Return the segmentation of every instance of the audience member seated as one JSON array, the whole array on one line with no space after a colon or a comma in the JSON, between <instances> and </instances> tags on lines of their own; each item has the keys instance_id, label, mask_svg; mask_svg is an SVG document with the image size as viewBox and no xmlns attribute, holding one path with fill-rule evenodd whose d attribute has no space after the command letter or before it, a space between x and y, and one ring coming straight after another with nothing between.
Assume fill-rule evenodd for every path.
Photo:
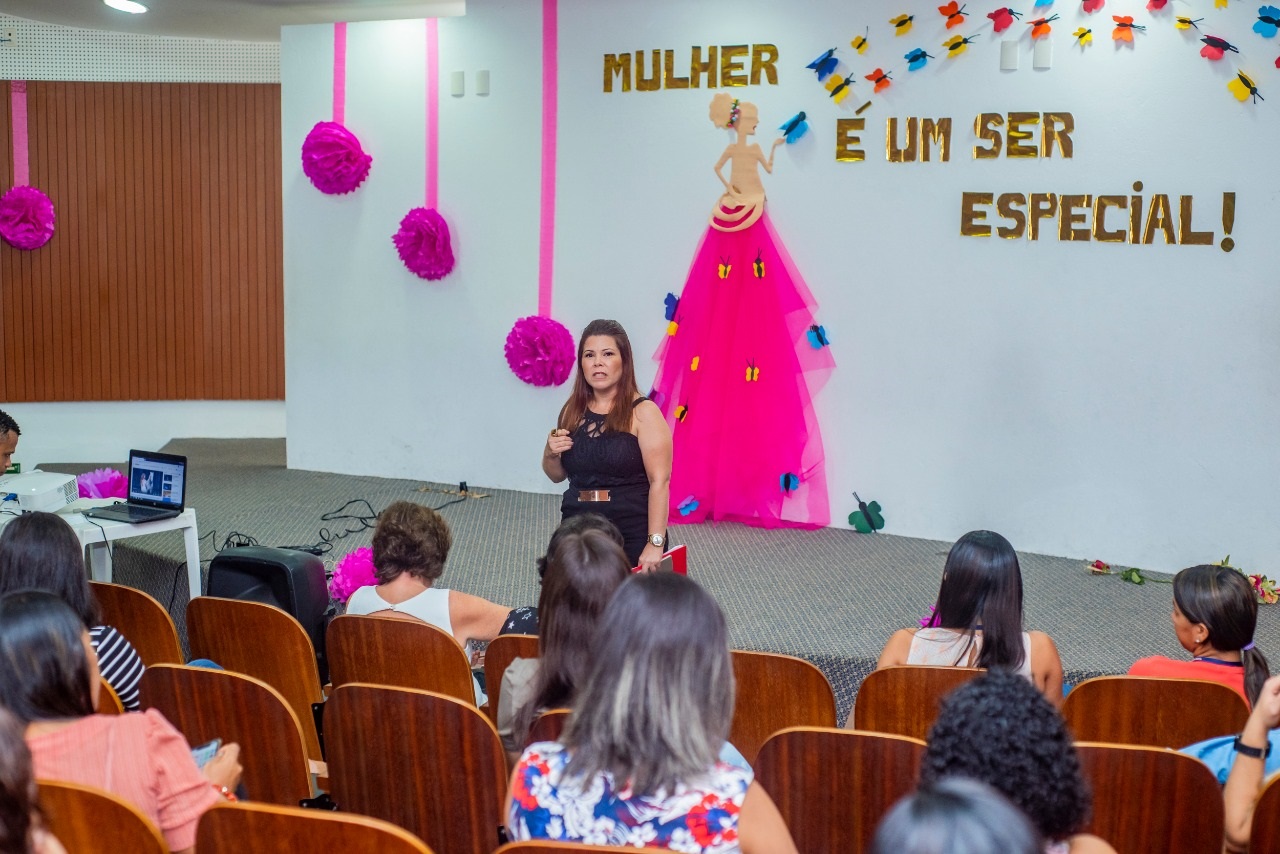
<instances>
[{"instance_id":1,"label":"audience member seated","mask_svg":"<svg viewBox=\"0 0 1280 854\"><path fill-rule=\"evenodd\" d=\"M509 833L516 840L543 838L623 846L642 840L646 847L689 852L795 854L796 848L774 803L748 770L718 761L717 755L727 736L733 714L734 684L725 617L713 598L690 579L668 571L633 576L621 586L599 620L593 667L579 691L561 741L537 743L525 750L513 773L507 808Z\"/></svg>"},{"instance_id":2,"label":"audience member seated","mask_svg":"<svg viewBox=\"0 0 1280 854\"><path fill-rule=\"evenodd\" d=\"M11 521L0 530L0 594L27 589L47 591L61 597L78 615L89 632L102 675L120 699L126 711L137 711L139 707L138 686L144 670L142 661L129 641L114 628L100 624L99 606L87 581L83 550L75 533L63 519L52 513L28 512Z\"/></svg>"},{"instance_id":3,"label":"audience member seated","mask_svg":"<svg viewBox=\"0 0 1280 854\"><path fill-rule=\"evenodd\" d=\"M1221 682L1239 693L1252 705L1270 674L1266 658L1255 646L1253 639L1257 621L1257 600L1252 586L1242 573L1230 567L1199 565L1182 570L1174 577L1172 623L1178 643L1194 657L1189 661L1154 656L1137 660L1128 673L1137 676L1186 678Z\"/></svg>"},{"instance_id":4,"label":"audience member seated","mask_svg":"<svg viewBox=\"0 0 1280 854\"><path fill-rule=\"evenodd\" d=\"M919 781L927 786L949 777L969 777L993 786L1023 811L1049 843L1045 849L1050 854L1115 854L1110 845L1096 836L1079 833L1088 818L1091 800L1070 735L1060 714L1025 679L1009 671L993 670L958 688L942 701L939 717L931 729Z\"/></svg>"},{"instance_id":5,"label":"audience member seated","mask_svg":"<svg viewBox=\"0 0 1280 854\"><path fill-rule=\"evenodd\" d=\"M31 755L23 738L23 725L11 714L0 708L0 852L7 854L67 854L60 842L44 828L36 798L36 786L32 771Z\"/></svg>"},{"instance_id":6,"label":"audience member seated","mask_svg":"<svg viewBox=\"0 0 1280 854\"><path fill-rule=\"evenodd\" d=\"M75 612L59 598L44 591L20 591L0 597L0 705L10 710L25 726L36 778L73 782L105 789L131 802L157 825L173 852L192 853L199 816L238 786L241 772L238 745L224 745L202 770L196 766L187 741L156 710L120 715L94 715L100 685L97 664L88 636Z\"/></svg>"},{"instance_id":7,"label":"audience member seated","mask_svg":"<svg viewBox=\"0 0 1280 854\"><path fill-rule=\"evenodd\" d=\"M972 531L958 540L948 554L933 617L925 628L900 630L891 637L880 655L877 669L898 665L941 665L1013 670L1027 678L1056 706L1062 702L1062 666L1055 643L1044 632L1023 632L1023 589L1019 563L1013 548L1003 536L989 531Z\"/></svg>"},{"instance_id":8,"label":"audience member seated","mask_svg":"<svg viewBox=\"0 0 1280 854\"><path fill-rule=\"evenodd\" d=\"M496 724L506 750L515 758L522 748L535 718L545 710L572 705L575 690L585 679L593 660L592 642L598 619L618 587L630 576L630 567L621 544L599 529L586 528L578 532L564 534L558 529L546 559L538 608L540 623L539 659L515 658L505 671L499 697ZM574 516L561 525L562 529L584 517Z\"/></svg>"},{"instance_id":9,"label":"audience member seated","mask_svg":"<svg viewBox=\"0 0 1280 854\"><path fill-rule=\"evenodd\" d=\"M1280 753L1280 732L1275 731L1280 725L1280 675L1267 680L1256 696L1252 712L1236 742L1236 757L1231 767L1223 793L1224 797L1226 849L1232 852L1243 852L1249 849L1251 827L1257 802L1267 780L1264 763L1270 765L1270 756Z\"/></svg>"},{"instance_id":10,"label":"audience member seated","mask_svg":"<svg viewBox=\"0 0 1280 854\"><path fill-rule=\"evenodd\" d=\"M872 854L1044 854L1045 848L1039 833L1025 816L1000 793L985 784L970 779L952 778L923 787L894 806L881 823L873 841Z\"/></svg>"}]
</instances>

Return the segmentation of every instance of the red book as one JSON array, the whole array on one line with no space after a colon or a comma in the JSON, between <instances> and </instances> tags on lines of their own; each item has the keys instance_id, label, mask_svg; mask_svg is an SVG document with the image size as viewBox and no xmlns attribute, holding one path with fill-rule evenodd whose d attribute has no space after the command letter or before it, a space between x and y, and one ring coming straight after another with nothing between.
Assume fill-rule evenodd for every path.
<instances>
[{"instance_id":1,"label":"red book","mask_svg":"<svg viewBox=\"0 0 1280 854\"><path fill-rule=\"evenodd\" d=\"M687 575L687 546L682 544L675 547L663 554L658 566L658 570L669 570L682 575ZM633 567L633 572L639 571L641 567Z\"/></svg>"}]
</instances>

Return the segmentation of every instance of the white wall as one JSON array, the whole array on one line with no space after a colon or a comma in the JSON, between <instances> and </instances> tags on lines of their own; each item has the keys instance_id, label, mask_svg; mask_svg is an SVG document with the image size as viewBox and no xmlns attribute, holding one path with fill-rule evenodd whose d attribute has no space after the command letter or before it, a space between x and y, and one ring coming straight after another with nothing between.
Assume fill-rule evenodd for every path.
<instances>
[{"instance_id":1,"label":"white wall","mask_svg":"<svg viewBox=\"0 0 1280 854\"><path fill-rule=\"evenodd\" d=\"M1248 31L1255 15L1246 4L1198 11L1204 29L1239 44L1242 53L1215 64L1198 56L1197 32L1175 30L1171 19L1190 7L1112 9L1086 17L1077 4L1058 4L1052 69L1033 71L1025 19L1004 35L1021 37L1021 71L1002 74L990 21L976 7L968 25L947 33L932 6L917 10L914 32L894 39L886 23L902 4L809 2L802 11L761 0L561 0L560 168L554 316L575 331L596 315L617 317L633 336L643 388L652 379L666 291L680 291L719 185L710 169L728 140L707 121L707 90L601 93L602 54L628 50L768 42L780 48L780 84L735 91L759 105L764 130L805 109L813 129L802 142L779 151L775 175L766 178L772 219L818 301L839 365L819 398L834 516L842 522L854 491L882 502L890 532L947 539L977 526L998 529L1023 549L1167 569L1231 555L1239 565L1280 570L1280 443L1280 299L1272 244L1280 219L1270 148L1280 135L1279 44ZM501 345L514 319L537 308L540 2L487 0L440 24L442 74L467 70L468 96L441 95L441 209L454 229L458 268L441 283L425 283L403 269L389 240L401 216L423 200L423 24L407 22L350 26L348 123L375 158L371 180L351 198L324 198L301 176L297 151L312 123L330 117L331 27L289 28L282 41L285 177L287 401L291 466L550 491L538 468L539 449L567 390L528 388L506 368ZM1221 232L1221 193L1236 191L1235 247L1059 243L1051 230L1037 242L959 236L962 191L1128 194L1139 179L1145 192L1196 197L1196 228ZM1072 112L1075 158L973 160L973 116L1015 110ZM952 162L889 164L882 153L888 116L952 117ZM868 109L864 163L835 163L835 121L871 96L862 75L878 65L893 72L894 85ZM836 109L804 64L833 44L858 76L854 95ZM1240 105L1225 88L1238 66L1251 72L1268 101ZM1112 12L1148 25L1132 49L1112 45ZM982 33L966 54L948 61L940 42L953 33ZM908 73L902 55L918 46L937 56L923 71ZM492 70L493 95L474 97L472 71ZM872 49L858 58L847 42L869 24ZM1070 36L1081 23L1094 29L1095 44L1081 51Z\"/></svg>"}]
</instances>

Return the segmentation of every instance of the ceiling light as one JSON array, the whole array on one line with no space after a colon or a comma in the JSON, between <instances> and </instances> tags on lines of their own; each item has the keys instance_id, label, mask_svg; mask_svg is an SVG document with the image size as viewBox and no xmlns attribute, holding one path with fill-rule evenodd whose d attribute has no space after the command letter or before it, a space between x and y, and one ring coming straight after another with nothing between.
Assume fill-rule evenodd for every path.
<instances>
[{"instance_id":1,"label":"ceiling light","mask_svg":"<svg viewBox=\"0 0 1280 854\"><path fill-rule=\"evenodd\" d=\"M148 7L132 0L102 0L106 5L117 10L133 14L138 14L148 12Z\"/></svg>"}]
</instances>

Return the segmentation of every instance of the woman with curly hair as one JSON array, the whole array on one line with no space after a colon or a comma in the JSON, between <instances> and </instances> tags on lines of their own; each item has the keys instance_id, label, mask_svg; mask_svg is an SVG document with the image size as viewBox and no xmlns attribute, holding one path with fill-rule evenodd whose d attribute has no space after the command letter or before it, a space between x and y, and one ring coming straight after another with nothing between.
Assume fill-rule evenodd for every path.
<instances>
[{"instance_id":1,"label":"woman with curly hair","mask_svg":"<svg viewBox=\"0 0 1280 854\"><path fill-rule=\"evenodd\" d=\"M985 783L999 791L1024 812L1048 842L1045 851L1054 854L1114 854L1114 848L1098 837L1082 833L1091 805L1091 795L1084 780L1070 734L1061 716L1026 679L1008 671L993 670L957 689L942 701L939 717L931 729L919 779L923 787L951 777L965 777Z\"/></svg>"}]
</instances>

